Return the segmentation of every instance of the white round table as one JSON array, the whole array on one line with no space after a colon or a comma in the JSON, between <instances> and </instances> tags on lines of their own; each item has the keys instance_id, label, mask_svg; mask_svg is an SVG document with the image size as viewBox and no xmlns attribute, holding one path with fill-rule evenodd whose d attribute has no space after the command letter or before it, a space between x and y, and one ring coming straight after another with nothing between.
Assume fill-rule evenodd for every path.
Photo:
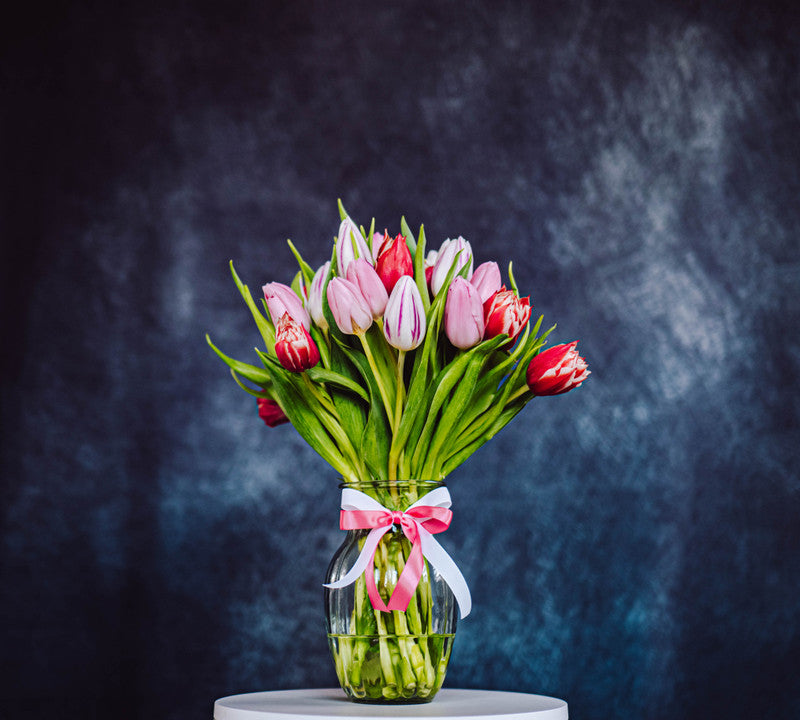
<instances>
[{"instance_id":1,"label":"white round table","mask_svg":"<svg viewBox=\"0 0 800 720\"><path fill-rule=\"evenodd\" d=\"M445 718L449 720L488 720L492 718L511 720L568 720L567 703L560 699L521 693L479 690L445 689L439 691L431 703L411 705L379 705L361 704L350 701L340 689L303 689L252 693L230 696L216 700L214 707L214 720L338 720L342 718L355 718L365 720L382 720L396 718Z\"/></svg>"}]
</instances>

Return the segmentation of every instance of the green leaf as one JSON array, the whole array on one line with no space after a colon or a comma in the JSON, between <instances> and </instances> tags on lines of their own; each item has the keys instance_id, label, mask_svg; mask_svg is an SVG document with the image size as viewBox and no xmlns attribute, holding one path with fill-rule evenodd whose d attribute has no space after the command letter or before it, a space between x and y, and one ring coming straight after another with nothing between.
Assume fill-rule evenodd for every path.
<instances>
[{"instance_id":1,"label":"green leaf","mask_svg":"<svg viewBox=\"0 0 800 720\"><path fill-rule=\"evenodd\" d=\"M429 291L425 275L425 267L424 263L426 248L426 238L424 230L424 224L420 228L419 237L416 251L414 255L414 279L422 300L424 310L427 318L431 304Z\"/></svg>"},{"instance_id":2,"label":"green leaf","mask_svg":"<svg viewBox=\"0 0 800 720\"><path fill-rule=\"evenodd\" d=\"M417 243L415 238L411 230L406 221L404 215L401 219L401 231L402 235L406 238L406 242L412 255L416 254Z\"/></svg>"},{"instance_id":3,"label":"green leaf","mask_svg":"<svg viewBox=\"0 0 800 720\"><path fill-rule=\"evenodd\" d=\"M356 470L345 459L339 447L312 408L317 402L303 386L300 379L270 364L267 368L271 375L276 398L284 412L303 439L335 469L345 477L357 477Z\"/></svg>"},{"instance_id":4,"label":"green leaf","mask_svg":"<svg viewBox=\"0 0 800 720\"><path fill-rule=\"evenodd\" d=\"M315 272L313 268L305 262L299 252L295 247L291 240L287 239L288 244L297 261L304 278L307 289L310 288Z\"/></svg>"},{"instance_id":5,"label":"green leaf","mask_svg":"<svg viewBox=\"0 0 800 720\"><path fill-rule=\"evenodd\" d=\"M268 387L271 383L271 377L264 369L238 361L226 355L214 345L207 333L206 338L208 344L221 359L234 371L257 385L264 387Z\"/></svg>"},{"instance_id":6,"label":"green leaf","mask_svg":"<svg viewBox=\"0 0 800 720\"><path fill-rule=\"evenodd\" d=\"M337 204L340 216L341 221L345 220L348 216L348 215L342 203L341 199L337 199Z\"/></svg>"},{"instance_id":7,"label":"green leaf","mask_svg":"<svg viewBox=\"0 0 800 720\"><path fill-rule=\"evenodd\" d=\"M458 419L467 411L472 403L477 381L487 356L504 341L502 337L496 337L473 348L462 356L468 358L463 374L456 387L452 397L442 408L441 418L435 429L427 455L427 459L423 468L423 476L434 478L437 468L441 469L441 464L438 460L440 452L447 441L453 441L453 428L457 423Z\"/></svg>"},{"instance_id":8,"label":"green leaf","mask_svg":"<svg viewBox=\"0 0 800 720\"><path fill-rule=\"evenodd\" d=\"M270 322L257 308L248 287L242 283L234 268L232 259L230 265L231 272L236 285L252 314L266 347L268 352L274 352L275 335L275 331L273 326Z\"/></svg>"},{"instance_id":9,"label":"green leaf","mask_svg":"<svg viewBox=\"0 0 800 720\"><path fill-rule=\"evenodd\" d=\"M512 268L513 264L510 260L508 270L509 279L509 283L515 295L519 296L519 291L513 274L513 270Z\"/></svg>"},{"instance_id":10,"label":"green leaf","mask_svg":"<svg viewBox=\"0 0 800 720\"><path fill-rule=\"evenodd\" d=\"M357 368L369 388L370 400L370 406L366 425L361 436L360 447L363 459L369 470L377 477L381 479L387 479L389 447L391 432L389 423L375 377L371 370L364 354L351 350L345 346L340 346L342 351Z\"/></svg>"},{"instance_id":11,"label":"green leaf","mask_svg":"<svg viewBox=\"0 0 800 720\"><path fill-rule=\"evenodd\" d=\"M342 427L355 448L359 448L366 421L366 412L365 403L360 399L364 392L367 407L370 401L369 394L363 391L363 386L359 383L360 373L351 363L339 344L335 342L330 348L331 370L338 376L347 378L352 384L362 391L354 397L353 392L340 390L336 387L330 387L329 392L339 417Z\"/></svg>"},{"instance_id":12,"label":"green leaf","mask_svg":"<svg viewBox=\"0 0 800 720\"><path fill-rule=\"evenodd\" d=\"M369 396L363 387L346 376L333 371L323 369L316 366L306 371L309 377L315 382L330 384L349 390L360 396L364 401L369 402Z\"/></svg>"},{"instance_id":13,"label":"green leaf","mask_svg":"<svg viewBox=\"0 0 800 720\"><path fill-rule=\"evenodd\" d=\"M236 371L230 368L230 372L234 380L244 391L253 396L259 398L270 398L271 396L267 390L271 385L271 379L268 386L261 391L257 391L249 387L242 382L236 372Z\"/></svg>"}]
</instances>

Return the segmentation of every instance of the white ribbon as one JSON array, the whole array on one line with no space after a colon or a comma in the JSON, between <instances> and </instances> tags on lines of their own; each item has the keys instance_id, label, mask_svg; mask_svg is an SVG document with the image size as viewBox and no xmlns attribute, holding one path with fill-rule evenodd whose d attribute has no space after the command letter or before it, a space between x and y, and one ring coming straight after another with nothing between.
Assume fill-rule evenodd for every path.
<instances>
[{"instance_id":1,"label":"white ribbon","mask_svg":"<svg viewBox=\"0 0 800 720\"><path fill-rule=\"evenodd\" d=\"M471 595L465 579L452 559L430 532L423 527L414 517L405 516L414 522L418 530L423 557L431 564L450 588L458 604L461 618L465 618L471 611ZM390 530L391 526L372 528L367 536L360 554L353 566L344 577L334 583L324 584L327 588L336 589L345 587L355 582L368 568L374 553L383 535ZM367 494L345 487L342 491L341 510L346 511L374 511L391 512ZM426 494L406 509L407 511L418 506L429 506L447 508L451 507L451 499L447 488L439 487Z\"/></svg>"}]
</instances>

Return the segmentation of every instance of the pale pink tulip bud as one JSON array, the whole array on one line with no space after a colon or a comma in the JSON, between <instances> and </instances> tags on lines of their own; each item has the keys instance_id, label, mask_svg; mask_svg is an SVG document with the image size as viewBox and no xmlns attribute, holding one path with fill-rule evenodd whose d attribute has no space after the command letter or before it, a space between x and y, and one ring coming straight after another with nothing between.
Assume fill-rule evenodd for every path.
<instances>
[{"instance_id":1,"label":"pale pink tulip bud","mask_svg":"<svg viewBox=\"0 0 800 720\"><path fill-rule=\"evenodd\" d=\"M346 279L338 277L333 277L328 284L326 292L328 304L335 321L340 331L346 334L361 334L369 328L373 321L372 313L368 304L362 295L358 287Z\"/></svg>"},{"instance_id":2,"label":"pale pink tulip bud","mask_svg":"<svg viewBox=\"0 0 800 720\"><path fill-rule=\"evenodd\" d=\"M467 280L471 279L473 268L473 256L470 243L460 236L455 240L447 239L440 248L433 270L430 283L433 296L437 294L442 287L451 268L456 263L456 274L466 267L468 268L467 275ZM458 253L458 261L455 260Z\"/></svg>"},{"instance_id":3,"label":"pale pink tulip bud","mask_svg":"<svg viewBox=\"0 0 800 720\"><path fill-rule=\"evenodd\" d=\"M371 264L375 264L366 241L358 228L350 218L346 217L340 225L336 246L337 262L337 268L339 277L345 278L347 268L350 262L358 257L363 257Z\"/></svg>"},{"instance_id":4,"label":"pale pink tulip bud","mask_svg":"<svg viewBox=\"0 0 800 720\"><path fill-rule=\"evenodd\" d=\"M408 351L419 346L424 338L426 330L426 319L421 297L414 281L410 276L404 275L399 278L389 297L384 317L383 331L388 343L399 350Z\"/></svg>"},{"instance_id":5,"label":"pale pink tulip bud","mask_svg":"<svg viewBox=\"0 0 800 720\"><path fill-rule=\"evenodd\" d=\"M483 263L476 268L470 281L473 286L477 289L480 295L482 303L489 299L494 294L501 289L502 283L501 275L499 267L496 262L491 261Z\"/></svg>"},{"instance_id":6,"label":"pale pink tulip bud","mask_svg":"<svg viewBox=\"0 0 800 720\"><path fill-rule=\"evenodd\" d=\"M577 341L567 344L557 345L536 355L529 364L526 375L528 385L533 393L541 396L562 394L578 386L591 374L584 358L580 357L576 348Z\"/></svg>"},{"instance_id":7,"label":"pale pink tulip bud","mask_svg":"<svg viewBox=\"0 0 800 720\"><path fill-rule=\"evenodd\" d=\"M276 282L271 282L262 287L268 309L273 322L276 326L283 314L288 313L291 318L304 326L305 330L310 330L311 323L309 315L301 299L289 286Z\"/></svg>"},{"instance_id":8,"label":"pale pink tulip bud","mask_svg":"<svg viewBox=\"0 0 800 720\"><path fill-rule=\"evenodd\" d=\"M375 268L363 258L358 258L350 262L345 278L357 286L369 306L374 319L381 317L384 313L388 299L388 293Z\"/></svg>"},{"instance_id":9,"label":"pale pink tulip bud","mask_svg":"<svg viewBox=\"0 0 800 720\"><path fill-rule=\"evenodd\" d=\"M461 349L467 349L477 344L482 340L484 331L483 305L478 290L472 285L461 277L455 277L448 289L444 315L444 321L445 333L452 344Z\"/></svg>"},{"instance_id":10,"label":"pale pink tulip bud","mask_svg":"<svg viewBox=\"0 0 800 720\"><path fill-rule=\"evenodd\" d=\"M278 359L283 367L292 372L301 372L314 366L319 362L320 356L317 346L304 326L292 319L288 313L284 313L277 325L276 332L275 351Z\"/></svg>"},{"instance_id":11,"label":"pale pink tulip bud","mask_svg":"<svg viewBox=\"0 0 800 720\"><path fill-rule=\"evenodd\" d=\"M317 270L311 284L307 305L308 312L316 325L323 329L327 329L328 325L323 312L323 302L322 293L325 281L329 273L331 264L328 260L324 265Z\"/></svg>"}]
</instances>

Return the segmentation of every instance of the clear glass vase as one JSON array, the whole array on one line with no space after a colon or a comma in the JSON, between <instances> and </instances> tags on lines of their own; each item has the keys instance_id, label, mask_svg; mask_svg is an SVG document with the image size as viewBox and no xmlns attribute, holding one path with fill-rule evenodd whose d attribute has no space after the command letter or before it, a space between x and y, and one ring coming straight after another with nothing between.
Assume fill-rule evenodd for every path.
<instances>
[{"instance_id":1,"label":"clear glass vase","mask_svg":"<svg viewBox=\"0 0 800 720\"><path fill-rule=\"evenodd\" d=\"M443 684L456 628L456 601L449 587L426 560L421 578L406 610L384 612L373 607L368 594L364 573L353 584L337 589L325 588L325 603L328 638L338 678L343 690L354 702L388 704L428 703ZM398 525L394 525L380 540L371 569L374 574L376 587L384 603L388 601L413 546ZM403 511L420 498L444 483L427 481L398 481L394 482L355 483L342 485L366 493L390 511ZM370 530L348 530L344 543L334 555L328 569L326 583L333 583L345 576L355 563Z\"/></svg>"}]
</instances>

